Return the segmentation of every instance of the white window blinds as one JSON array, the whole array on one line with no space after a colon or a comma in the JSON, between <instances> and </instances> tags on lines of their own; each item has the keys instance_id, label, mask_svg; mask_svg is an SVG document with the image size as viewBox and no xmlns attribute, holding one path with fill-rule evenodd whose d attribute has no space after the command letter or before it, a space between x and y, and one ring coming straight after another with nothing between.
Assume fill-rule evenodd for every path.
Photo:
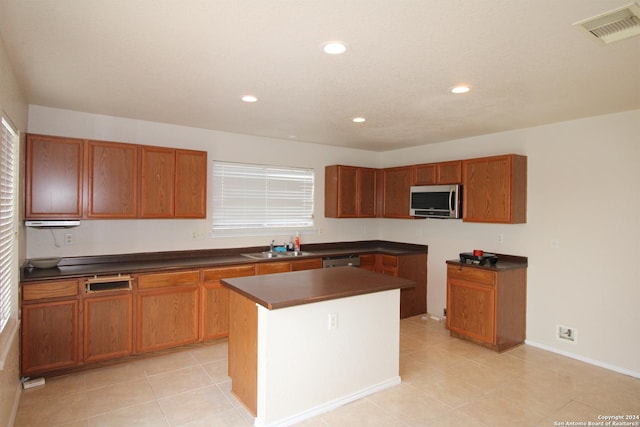
<instances>
[{"instance_id":1,"label":"white window blinds","mask_svg":"<svg viewBox=\"0 0 640 427\"><path fill-rule=\"evenodd\" d=\"M16 235L17 211L17 179L16 175L17 167L17 155L18 141L17 134L6 120L2 118L2 129L0 175L0 269L1 276L0 287L0 332L2 331L14 312L15 299L14 294L17 281Z\"/></svg>"},{"instance_id":2,"label":"white window blinds","mask_svg":"<svg viewBox=\"0 0 640 427\"><path fill-rule=\"evenodd\" d=\"M213 205L213 231L247 229L256 229L308 227L313 225L313 206L314 172L310 169L222 162L214 161L212 193Z\"/></svg>"}]
</instances>

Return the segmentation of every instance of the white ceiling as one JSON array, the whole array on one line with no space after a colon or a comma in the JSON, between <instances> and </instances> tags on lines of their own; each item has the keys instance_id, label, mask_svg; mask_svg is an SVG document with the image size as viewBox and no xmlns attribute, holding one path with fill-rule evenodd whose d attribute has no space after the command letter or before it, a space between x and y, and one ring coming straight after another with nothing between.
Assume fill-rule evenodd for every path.
<instances>
[{"instance_id":1,"label":"white ceiling","mask_svg":"<svg viewBox=\"0 0 640 427\"><path fill-rule=\"evenodd\" d=\"M0 33L17 76L30 104L284 139L383 151L524 127L640 108L640 36L602 46L572 27L573 23L628 4L630 0L190 0L0 0ZM338 39L348 43L350 51L340 56L329 56L321 51L322 42ZM461 82L473 87L467 95L452 95L448 89ZM260 100L252 105L240 101L241 95L255 94ZM364 125L350 122L355 115L368 118Z\"/></svg>"}]
</instances>

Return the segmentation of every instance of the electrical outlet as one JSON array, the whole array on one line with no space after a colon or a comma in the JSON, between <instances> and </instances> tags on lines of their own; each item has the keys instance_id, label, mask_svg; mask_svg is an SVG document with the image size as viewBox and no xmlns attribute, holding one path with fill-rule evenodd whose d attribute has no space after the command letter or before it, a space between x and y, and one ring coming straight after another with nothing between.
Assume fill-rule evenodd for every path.
<instances>
[{"instance_id":1,"label":"electrical outlet","mask_svg":"<svg viewBox=\"0 0 640 427\"><path fill-rule=\"evenodd\" d=\"M577 338L577 330L574 328L572 328L560 325L557 325L557 338L562 340L566 340L575 343Z\"/></svg>"},{"instance_id":2,"label":"electrical outlet","mask_svg":"<svg viewBox=\"0 0 640 427\"><path fill-rule=\"evenodd\" d=\"M65 245L73 245L74 241L73 236L74 235L70 233L66 233L65 235L64 233L64 239Z\"/></svg>"},{"instance_id":3,"label":"electrical outlet","mask_svg":"<svg viewBox=\"0 0 640 427\"><path fill-rule=\"evenodd\" d=\"M551 242L551 248L554 249L558 249L560 247L560 243L558 239L552 239Z\"/></svg>"},{"instance_id":4,"label":"electrical outlet","mask_svg":"<svg viewBox=\"0 0 640 427\"><path fill-rule=\"evenodd\" d=\"M333 330L338 328L338 314L334 313L330 313L328 316L328 328L329 330Z\"/></svg>"},{"instance_id":5,"label":"electrical outlet","mask_svg":"<svg viewBox=\"0 0 640 427\"><path fill-rule=\"evenodd\" d=\"M500 232L497 236L497 243L504 243L504 235L501 233Z\"/></svg>"}]
</instances>

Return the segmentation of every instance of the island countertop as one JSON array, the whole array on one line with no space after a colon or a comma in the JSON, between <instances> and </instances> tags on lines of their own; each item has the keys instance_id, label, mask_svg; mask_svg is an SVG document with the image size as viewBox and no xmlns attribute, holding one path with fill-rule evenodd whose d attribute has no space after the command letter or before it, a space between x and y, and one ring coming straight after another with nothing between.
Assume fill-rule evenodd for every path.
<instances>
[{"instance_id":1,"label":"island countertop","mask_svg":"<svg viewBox=\"0 0 640 427\"><path fill-rule=\"evenodd\" d=\"M226 279L220 280L223 285L270 310L278 309L317 302L395 289L411 288L415 286L414 282L410 280L381 274L359 268L346 266L342 267L320 269Z\"/></svg>"}]
</instances>

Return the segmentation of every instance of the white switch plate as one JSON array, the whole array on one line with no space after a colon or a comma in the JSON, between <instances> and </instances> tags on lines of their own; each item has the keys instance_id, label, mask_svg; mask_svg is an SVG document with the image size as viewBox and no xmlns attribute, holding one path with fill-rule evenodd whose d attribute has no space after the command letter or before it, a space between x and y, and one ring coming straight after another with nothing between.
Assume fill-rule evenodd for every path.
<instances>
[{"instance_id":1,"label":"white switch plate","mask_svg":"<svg viewBox=\"0 0 640 427\"><path fill-rule=\"evenodd\" d=\"M338 328L338 317L337 313L330 313L328 316L328 328L329 330L333 330Z\"/></svg>"}]
</instances>

